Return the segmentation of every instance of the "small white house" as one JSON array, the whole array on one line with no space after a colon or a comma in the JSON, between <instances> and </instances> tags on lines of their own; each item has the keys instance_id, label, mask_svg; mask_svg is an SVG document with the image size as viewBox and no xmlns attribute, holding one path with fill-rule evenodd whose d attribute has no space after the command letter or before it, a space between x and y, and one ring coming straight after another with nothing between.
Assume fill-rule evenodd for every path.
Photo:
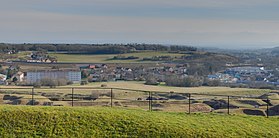
<instances>
[{"instance_id":1,"label":"small white house","mask_svg":"<svg viewBox=\"0 0 279 138\"><path fill-rule=\"evenodd\" d=\"M11 79L14 80L12 79L16 78L17 82L21 82L24 81L24 73L23 72L19 72L17 73L14 75L13 75Z\"/></svg>"},{"instance_id":2,"label":"small white house","mask_svg":"<svg viewBox=\"0 0 279 138\"><path fill-rule=\"evenodd\" d=\"M6 84L6 82L7 76L3 74L0 74L0 85Z\"/></svg>"}]
</instances>

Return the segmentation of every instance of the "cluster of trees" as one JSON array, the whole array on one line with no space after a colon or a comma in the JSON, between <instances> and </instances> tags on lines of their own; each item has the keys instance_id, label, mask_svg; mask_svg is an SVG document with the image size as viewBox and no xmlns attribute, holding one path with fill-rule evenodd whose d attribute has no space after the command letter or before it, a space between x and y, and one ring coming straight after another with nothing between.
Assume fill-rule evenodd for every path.
<instances>
[{"instance_id":1,"label":"cluster of trees","mask_svg":"<svg viewBox=\"0 0 279 138\"><path fill-rule=\"evenodd\" d=\"M196 47L186 46L179 46L175 45L177 46L173 45L174 46L170 46L169 50L170 48L170 51L197 51L197 48Z\"/></svg>"},{"instance_id":2,"label":"cluster of trees","mask_svg":"<svg viewBox=\"0 0 279 138\"><path fill-rule=\"evenodd\" d=\"M218 80L210 80L203 77L197 76L191 76L183 77L176 75L166 76L165 84L168 86L185 87L191 87L208 86L220 86L222 85L220 81ZM154 76L150 75L144 80L146 81L145 84L148 85L157 85L159 84L159 80L157 80Z\"/></svg>"},{"instance_id":3,"label":"cluster of trees","mask_svg":"<svg viewBox=\"0 0 279 138\"><path fill-rule=\"evenodd\" d=\"M145 82L145 84L148 85L156 85L161 84L159 82L154 75L150 74L149 73L147 77L146 75Z\"/></svg>"},{"instance_id":4,"label":"cluster of trees","mask_svg":"<svg viewBox=\"0 0 279 138\"><path fill-rule=\"evenodd\" d=\"M165 81L166 85L169 86L185 87L197 87L202 85L203 83L204 82L200 79L196 77L192 76L185 77L173 76L168 76Z\"/></svg>"},{"instance_id":5,"label":"cluster of trees","mask_svg":"<svg viewBox=\"0 0 279 138\"><path fill-rule=\"evenodd\" d=\"M119 55L115 56L111 59L114 60L130 60L139 59L139 57L133 56L126 56L122 55Z\"/></svg>"},{"instance_id":6,"label":"cluster of trees","mask_svg":"<svg viewBox=\"0 0 279 138\"><path fill-rule=\"evenodd\" d=\"M66 79L62 79L64 78L56 79L45 78L41 79L38 83L37 81L34 85L33 83L34 87L48 86L50 87L63 86L72 84L74 83L69 81Z\"/></svg>"},{"instance_id":7,"label":"cluster of trees","mask_svg":"<svg viewBox=\"0 0 279 138\"><path fill-rule=\"evenodd\" d=\"M169 61L174 60L174 58L170 56L154 56L150 58L146 57L148 58L143 58L144 61Z\"/></svg>"},{"instance_id":8,"label":"cluster of trees","mask_svg":"<svg viewBox=\"0 0 279 138\"><path fill-rule=\"evenodd\" d=\"M19 66L15 66L12 68L5 68L7 69L3 68L3 67L0 63L0 74L4 74L7 75L7 79L9 79L20 70L20 67Z\"/></svg>"},{"instance_id":9,"label":"cluster of trees","mask_svg":"<svg viewBox=\"0 0 279 138\"><path fill-rule=\"evenodd\" d=\"M158 44L24 44L12 44L0 43L0 52L17 51L66 51L72 53L78 53L99 54L119 54L132 52L138 50L144 50L163 51L195 51L198 49L197 48L189 46L166 46Z\"/></svg>"}]
</instances>

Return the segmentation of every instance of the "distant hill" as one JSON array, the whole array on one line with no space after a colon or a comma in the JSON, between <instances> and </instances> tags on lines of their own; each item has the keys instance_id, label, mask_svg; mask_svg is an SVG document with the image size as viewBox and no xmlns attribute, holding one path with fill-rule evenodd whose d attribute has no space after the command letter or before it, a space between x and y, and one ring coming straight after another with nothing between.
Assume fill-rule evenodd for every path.
<instances>
[{"instance_id":1,"label":"distant hill","mask_svg":"<svg viewBox=\"0 0 279 138\"><path fill-rule=\"evenodd\" d=\"M254 51L258 53L260 54L264 54L272 56L278 56L279 54L279 47L276 47L272 48L265 48L257 50Z\"/></svg>"}]
</instances>

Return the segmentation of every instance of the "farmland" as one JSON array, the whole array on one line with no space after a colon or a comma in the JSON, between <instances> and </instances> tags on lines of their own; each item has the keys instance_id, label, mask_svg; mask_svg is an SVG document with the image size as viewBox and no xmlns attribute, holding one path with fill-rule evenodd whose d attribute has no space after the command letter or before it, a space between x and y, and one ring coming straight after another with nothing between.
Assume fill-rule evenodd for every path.
<instances>
[{"instance_id":1,"label":"farmland","mask_svg":"<svg viewBox=\"0 0 279 138\"><path fill-rule=\"evenodd\" d=\"M118 81L116 82L100 82L90 83L86 85L82 85L76 84L68 86L64 86L58 87L56 88L64 88L66 89L44 88L40 88L39 91L47 92L51 92L55 91L61 93L71 93L70 88L73 87L79 88L90 87L94 88L97 87L101 87L101 85L104 85L109 88L123 88L136 90L155 91L168 92L189 93L209 94L230 95L238 96L249 95L261 95L265 93L271 92L273 90L259 89L239 88L219 87L176 87L160 85L158 86L149 85L145 85L144 82L128 81ZM16 88L29 88L29 92L32 87L16 86L2 86L0 87L1 89L10 88L15 88L13 91L25 91L27 90L17 89ZM76 93L83 93L84 90L79 90L77 89Z\"/></svg>"},{"instance_id":2,"label":"farmland","mask_svg":"<svg viewBox=\"0 0 279 138\"><path fill-rule=\"evenodd\" d=\"M88 83L90 84L83 86L77 85L73 85L71 86L80 87L100 87L102 83L103 85L104 83L107 87L116 88L124 88L137 90L156 91L169 92L174 91L172 92L187 93L194 93L211 94L230 95L236 95L234 96L241 95L259 95L270 92L273 90L259 89L239 88L219 87L178 87L166 86L163 84L158 86L150 85L145 85L144 82L128 81L119 81L117 82L106 82Z\"/></svg>"},{"instance_id":3,"label":"farmland","mask_svg":"<svg viewBox=\"0 0 279 138\"><path fill-rule=\"evenodd\" d=\"M101 108L97 107L91 108L49 107L5 106L0 106L0 135L4 137L13 137L17 136L24 137L276 137L279 135L278 130L279 124L277 116L267 119L263 117L233 116L210 114L193 114L189 115L181 113L148 112L140 110L130 110L114 108Z\"/></svg>"},{"instance_id":4,"label":"farmland","mask_svg":"<svg viewBox=\"0 0 279 138\"><path fill-rule=\"evenodd\" d=\"M227 95L232 96L241 96L241 98L235 98L231 97L230 102L231 114L249 114L254 115L254 112L250 113L244 113L248 110L252 109L258 112L256 115L266 116L266 102L262 101L268 96L271 100L269 104L276 106L279 99L277 99L278 94L274 93L274 96L270 95L271 90L259 89L236 88L222 87L173 87L165 86L162 84L158 86L146 85L143 82L123 81L113 82L91 83L87 85L74 85L62 87L51 88L43 87L34 89L34 99L35 105L47 105L64 106L110 106L134 109L141 109L148 110L149 107L148 100L149 95L148 91L152 91L153 102L152 102L153 110L171 112L189 112L189 105L187 92L192 94L191 107L191 112L210 112L227 113L227 101ZM2 104L25 105L30 105L32 91L32 87L2 86L0 97L2 96ZM72 92L74 92L74 97L72 100ZM274 110L276 115L277 113L276 108ZM111 91L114 94L111 96ZM224 95L222 96L215 96L217 95ZM256 106L260 108L255 108ZM252 98L248 97L252 96ZM29 104L25 104L29 102Z\"/></svg>"},{"instance_id":5,"label":"farmland","mask_svg":"<svg viewBox=\"0 0 279 138\"><path fill-rule=\"evenodd\" d=\"M149 57L150 58L154 56L164 56L179 57L185 54L174 53L162 52L149 51L145 51L147 52L141 52L122 54L76 54L58 53L51 53L50 56L52 56L57 57L57 58L59 62L72 63L124 63L139 62L143 62L142 59L145 58ZM118 56L119 55L127 57L132 56L139 57L139 59L129 60L112 60L114 56ZM149 62L151 61L147 61L145 62Z\"/></svg>"}]
</instances>

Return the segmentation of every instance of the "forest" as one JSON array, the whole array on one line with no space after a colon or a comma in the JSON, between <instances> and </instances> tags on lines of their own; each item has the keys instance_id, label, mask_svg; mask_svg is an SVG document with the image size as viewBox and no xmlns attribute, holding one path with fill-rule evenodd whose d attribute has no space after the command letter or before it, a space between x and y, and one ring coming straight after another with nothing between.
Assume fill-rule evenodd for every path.
<instances>
[{"instance_id":1,"label":"forest","mask_svg":"<svg viewBox=\"0 0 279 138\"><path fill-rule=\"evenodd\" d=\"M40 51L57 52L61 52L76 53L81 54L79 53L88 54L116 54L131 53L135 51L149 50L150 51L197 51L197 48L190 46L178 46L176 45L168 46L157 44L25 44L27 43L21 44L14 44L0 43L0 52L19 51Z\"/></svg>"}]
</instances>

